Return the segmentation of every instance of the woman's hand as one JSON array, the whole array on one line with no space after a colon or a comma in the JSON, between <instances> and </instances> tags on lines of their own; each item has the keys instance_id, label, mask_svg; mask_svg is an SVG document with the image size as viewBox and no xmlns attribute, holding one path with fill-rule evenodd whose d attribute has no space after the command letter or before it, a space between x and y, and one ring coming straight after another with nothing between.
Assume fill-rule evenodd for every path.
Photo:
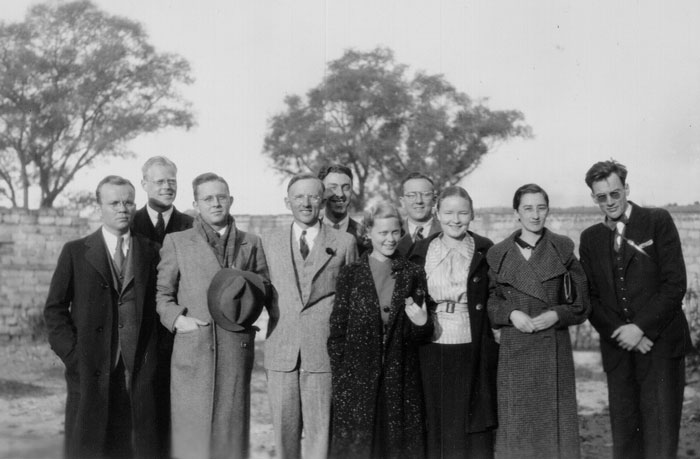
<instances>
[{"instance_id":1,"label":"woman's hand","mask_svg":"<svg viewBox=\"0 0 700 459\"><path fill-rule=\"evenodd\" d=\"M530 316L523 312L519 310L515 310L511 312L509 317L511 322L515 327L515 328L524 333L533 333L536 329Z\"/></svg>"},{"instance_id":2,"label":"woman's hand","mask_svg":"<svg viewBox=\"0 0 700 459\"><path fill-rule=\"evenodd\" d=\"M425 302L419 307L414 301L411 297L405 298L405 311L408 317L412 323L418 326L422 326L427 323L428 315L426 304Z\"/></svg>"},{"instance_id":3,"label":"woman's hand","mask_svg":"<svg viewBox=\"0 0 700 459\"><path fill-rule=\"evenodd\" d=\"M551 327L556 324L559 320L557 312L552 310L545 312L532 319L532 322L535 327L535 331L540 331L545 330Z\"/></svg>"}]
</instances>

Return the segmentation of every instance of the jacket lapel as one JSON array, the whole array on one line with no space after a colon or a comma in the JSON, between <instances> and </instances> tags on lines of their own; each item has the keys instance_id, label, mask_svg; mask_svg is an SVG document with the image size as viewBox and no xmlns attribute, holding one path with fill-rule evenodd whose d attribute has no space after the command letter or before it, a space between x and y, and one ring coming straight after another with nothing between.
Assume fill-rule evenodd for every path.
<instances>
[{"instance_id":1,"label":"jacket lapel","mask_svg":"<svg viewBox=\"0 0 700 459\"><path fill-rule=\"evenodd\" d=\"M86 239L87 250L85 254L85 259L101 276L105 282L115 288L115 284L113 279L110 265L111 261L108 257L105 241L101 233L101 228L100 228Z\"/></svg>"},{"instance_id":2,"label":"jacket lapel","mask_svg":"<svg viewBox=\"0 0 700 459\"><path fill-rule=\"evenodd\" d=\"M146 296L145 286L150 276L149 269L152 262L153 254L145 248L142 241L132 235L132 269L134 284L134 290L136 297L136 317L139 329L141 325L141 320L143 316L144 301Z\"/></svg>"},{"instance_id":3,"label":"jacket lapel","mask_svg":"<svg viewBox=\"0 0 700 459\"><path fill-rule=\"evenodd\" d=\"M545 302L549 301L540 280L538 276L524 257L519 251L512 236L509 239L509 249L505 254L500 269L500 278L504 281L523 293L539 299Z\"/></svg>"},{"instance_id":4,"label":"jacket lapel","mask_svg":"<svg viewBox=\"0 0 700 459\"><path fill-rule=\"evenodd\" d=\"M327 294L328 286L321 286L317 281L323 270L337 252L337 241L333 232L328 230L326 226L322 224L319 232L314 243L313 249L310 254L313 260L313 272L307 304L314 304L322 296Z\"/></svg>"}]
</instances>

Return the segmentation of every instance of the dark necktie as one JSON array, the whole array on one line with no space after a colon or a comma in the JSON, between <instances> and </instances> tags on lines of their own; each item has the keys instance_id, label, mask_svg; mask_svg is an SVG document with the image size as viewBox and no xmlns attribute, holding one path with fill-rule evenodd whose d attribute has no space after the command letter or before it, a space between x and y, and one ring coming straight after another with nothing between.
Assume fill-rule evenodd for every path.
<instances>
[{"instance_id":1,"label":"dark necktie","mask_svg":"<svg viewBox=\"0 0 700 459\"><path fill-rule=\"evenodd\" d=\"M165 224L162 212L158 212L157 222L155 228L156 237L157 237L159 243L162 243L165 235Z\"/></svg>"},{"instance_id":2,"label":"dark necktie","mask_svg":"<svg viewBox=\"0 0 700 459\"><path fill-rule=\"evenodd\" d=\"M340 224L336 223L334 225L333 223L333 228L337 230L341 229L340 228Z\"/></svg>"},{"instance_id":3,"label":"dark necktie","mask_svg":"<svg viewBox=\"0 0 700 459\"><path fill-rule=\"evenodd\" d=\"M414 238L414 242L416 242L421 240L424 238L423 233L423 226L418 226L415 232Z\"/></svg>"},{"instance_id":4,"label":"dark necktie","mask_svg":"<svg viewBox=\"0 0 700 459\"><path fill-rule=\"evenodd\" d=\"M300 237L299 244L301 254L303 259L306 259L309 253L309 247L306 240L306 235L307 231L303 230Z\"/></svg>"},{"instance_id":5,"label":"dark necktie","mask_svg":"<svg viewBox=\"0 0 700 459\"><path fill-rule=\"evenodd\" d=\"M123 236L118 236L116 248L113 259L117 273L121 276L125 259L123 252Z\"/></svg>"}]
</instances>

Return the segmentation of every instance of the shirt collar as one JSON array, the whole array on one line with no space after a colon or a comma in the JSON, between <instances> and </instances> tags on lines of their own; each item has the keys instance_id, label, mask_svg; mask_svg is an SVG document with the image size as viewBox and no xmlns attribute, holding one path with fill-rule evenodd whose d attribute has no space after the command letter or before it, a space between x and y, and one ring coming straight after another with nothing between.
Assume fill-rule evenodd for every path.
<instances>
[{"instance_id":1,"label":"shirt collar","mask_svg":"<svg viewBox=\"0 0 700 459\"><path fill-rule=\"evenodd\" d=\"M617 221L609 219L606 215L604 222L606 226L613 231L615 231L617 223L620 222L627 224L631 215L632 210L632 206L628 201L627 207L625 211L621 217Z\"/></svg>"},{"instance_id":2,"label":"shirt collar","mask_svg":"<svg viewBox=\"0 0 700 459\"><path fill-rule=\"evenodd\" d=\"M313 242L318 234L320 230L320 222L318 222L313 226L307 228L303 228L295 221L293 224L293 228L295 239L299 239L301 235L302 231L306 230L306 237L307 243Z\"/></svg>"},{"instance_id":3,"label":"shirt collar","mask_svg":"<svg viewBox=\"0 0 700 459\"><path fill-rule=\"evenodd\" d=\"M423 227L423 237L427 237L432 226L433 222L433 216L428 221L418 224L414 223L409 219L407 221L408 233L412 238L416 231L419 226Z\"/></svg>"},{"instance_id":4,"label":"shirt collar","mask_svg":"<svg viewBox=\"0 0 700 459\"><path fill-rule=\"evenodd\" d=\"M104 241L105 241L109 253L113 255L116 249L117 243L117 236L110 232L102 225L101 229ZM123 238L122 247L123 252L127 252L130 245L131 236L129 230L121 237Z\"/></svg>"},{"instance_id":5,"label":"shirt collar","mask_svg":"<svg viewBox=\"0 0 700 459\"><path fill-rule=\"evenodd\" d=\"M158 215L159 212L153 209L147 203L146 209L150 219L154 226L155 227L157 225ZM174 210L174 206L172 206L167 210L162 213L165 225L166 227Z\"/></svg>"},{"instance_id":6,"label":"shirt collar","mask_svg":"<svg viewBox=\"0 0 700 459\"><path fill-rule=\"evenodd\" d=\"M340 222L336 223L332 222L328 217L326 217L324 213L324 217L323 220L328 226L333 227L337 224L339 226L338 229L340 231L347 231L349 225L349 221L350 219L349 214L346 214L345 216Z\"/></svg>"}]
</instances>

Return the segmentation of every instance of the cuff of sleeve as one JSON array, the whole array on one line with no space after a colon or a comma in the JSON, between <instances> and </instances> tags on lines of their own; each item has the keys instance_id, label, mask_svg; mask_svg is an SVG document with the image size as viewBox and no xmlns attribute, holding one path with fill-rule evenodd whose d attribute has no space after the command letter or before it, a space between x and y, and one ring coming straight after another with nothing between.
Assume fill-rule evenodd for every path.
<instances>
[{"instance_id":1,"label":"cuff of sleeve","mask_svg":"<svg viewBox=\"0 0 700 459\"><path fill-rule=\"evenodd\" d=\"M169 331L173 333L175 332L174 325L175 322L180 315L185 315L186 309L184 306L174 305L168 307L166 312L161 315L161 322Z\"/></svg>"}]
</instances>

